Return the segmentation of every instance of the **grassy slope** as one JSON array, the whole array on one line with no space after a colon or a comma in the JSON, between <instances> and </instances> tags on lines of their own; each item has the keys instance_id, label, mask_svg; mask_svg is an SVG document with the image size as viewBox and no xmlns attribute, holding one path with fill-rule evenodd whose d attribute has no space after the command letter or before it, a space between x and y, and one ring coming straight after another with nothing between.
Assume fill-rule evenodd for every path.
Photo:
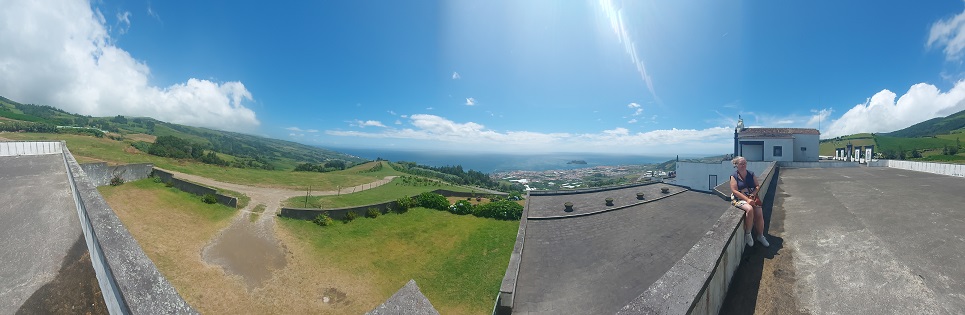
<instances>
[{"instance_id":1,"label":"grassy slope","mask_svg":"<svg viewBox=\"0 0 965 315\"><path fill-rule=\"evenodd\" d=\"M404 214L387 214L375 219L358 219L348 224L338 224L324 228L307 221L283 219L278 223L301 241L310 243L317 260L330 262L332 266L349 273L369 275L384 301L410 279L414 279L434 306L443 314L481 314L490 312L511 252L519 221L503 221L458 215L422 208L415 208Z\"/></svg>"},{"instance_id":2,"label":"grassy slope","mask_svg":"<svg viewBox=\"0 0 965 315\"><path fill-rule=\"evenodd\" d=\"M375 204L399 199L405 196L414 196L423 192L432 191L439 189L445 189L453 191L460 191L471 192L472 190L466 187L440 184L439 186L404 186L400 178L396 178L392 182L375 188L353 193L349 190L342 189L342 195L330 196L315 196L308 198L308 208L336 208L362 205ZM305 207L305 196L291 198L283 202L284 206L293 207Z\"/></svg>"},{"instance_id":3,"label":"grassy slope","mask_svg":"<svg viewBox=\"0 0 965 315\"><path fill-rule=\"evenodd\" d=\"M67 134L19 133L2 133L3 137L18 140L65 140L71 153L83 163L95 161L103 161L120 164L133 163L151 163L161 168L207 177L219 181L256 186L281 187L296 189L308 189L309 184L317 190L335 190L338 186L349 187L375 181L390 175L404 175L388 166L377 172L359 172L373 166L375 162L357 166L348 170L326 173L308 172L274 171L214 166L193 161L182 161L154 156L134 150L127 141L117 141L106 138Z\"/></svg>"}]
</instances>

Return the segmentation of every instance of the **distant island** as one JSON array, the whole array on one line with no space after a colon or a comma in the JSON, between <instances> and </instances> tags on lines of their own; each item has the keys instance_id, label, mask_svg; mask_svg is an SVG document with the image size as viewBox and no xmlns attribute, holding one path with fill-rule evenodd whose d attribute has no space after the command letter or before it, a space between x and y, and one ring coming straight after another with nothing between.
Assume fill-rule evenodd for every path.
<instances>
[{"instance_id":1,"label":"distant island","mask_svg":"<svg viewBox=\"0 0 965 315\"><path fill-rule=\"evenodd\" d=\"M572 160L568 162L566 163L568 164L586 164L588 163L584 160Z\"/></svg>"}]
</instances>

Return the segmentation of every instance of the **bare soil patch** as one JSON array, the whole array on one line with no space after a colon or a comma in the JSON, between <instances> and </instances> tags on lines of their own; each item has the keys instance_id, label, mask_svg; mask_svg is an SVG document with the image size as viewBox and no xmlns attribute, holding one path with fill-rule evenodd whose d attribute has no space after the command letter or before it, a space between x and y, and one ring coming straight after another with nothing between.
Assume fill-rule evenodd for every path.
<instances>
[{"instance_id":1,"label":"bare soil patch","mask_svg":"<svg viewBox=\"0 0 965 315\"><path fill-rule=\"evenodd\" d=\"M136 141L143 141L151 143L155 142L157 137L153 135L151 135L139 133L140 134L131 134L124 136L127 138Z\"/></svg>"}]
</instances>

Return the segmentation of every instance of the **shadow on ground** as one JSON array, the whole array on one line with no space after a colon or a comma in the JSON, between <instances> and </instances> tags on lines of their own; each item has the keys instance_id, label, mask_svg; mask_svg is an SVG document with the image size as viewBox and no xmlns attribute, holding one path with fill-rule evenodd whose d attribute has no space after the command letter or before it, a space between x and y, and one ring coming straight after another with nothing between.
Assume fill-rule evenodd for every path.
<instances>
[{"instance_id":1,"label":"shadow on ground","mask_svg":"<svg viewBox=\"0 0 965 315\"><path fill-rule=\"evenodd\" d=\"M754 248L745 248L741 263L734 275L726 297L720 310L720 314L808 314L799 310L794 292L795 276L793 264L793 249L786 246L784 236L784 213L783 200L789 195L781 188L779 174L768 191L775 192L764 197L764 212L765 232L768 236L770 247L765 248L756 242Z\"/></svg>"}]
</instances>

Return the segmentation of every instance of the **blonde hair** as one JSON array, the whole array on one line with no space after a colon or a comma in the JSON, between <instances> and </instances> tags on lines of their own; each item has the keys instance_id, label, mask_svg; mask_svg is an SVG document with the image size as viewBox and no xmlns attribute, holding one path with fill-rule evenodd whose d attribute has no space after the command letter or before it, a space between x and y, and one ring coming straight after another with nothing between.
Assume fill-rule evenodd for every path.
<instances>
[{"instance_id":1,"label":"blonde hair","mask_svg":"<svg viewBox=\"0 0 965 315\"><path fill-rule=\"evenodd\" d=\"M742 161L746 162L746 160L744 157L740 156L736 156L736 157L732 159L732 163L734 166L735 167Z\"/></svg>"}]
</instances>

